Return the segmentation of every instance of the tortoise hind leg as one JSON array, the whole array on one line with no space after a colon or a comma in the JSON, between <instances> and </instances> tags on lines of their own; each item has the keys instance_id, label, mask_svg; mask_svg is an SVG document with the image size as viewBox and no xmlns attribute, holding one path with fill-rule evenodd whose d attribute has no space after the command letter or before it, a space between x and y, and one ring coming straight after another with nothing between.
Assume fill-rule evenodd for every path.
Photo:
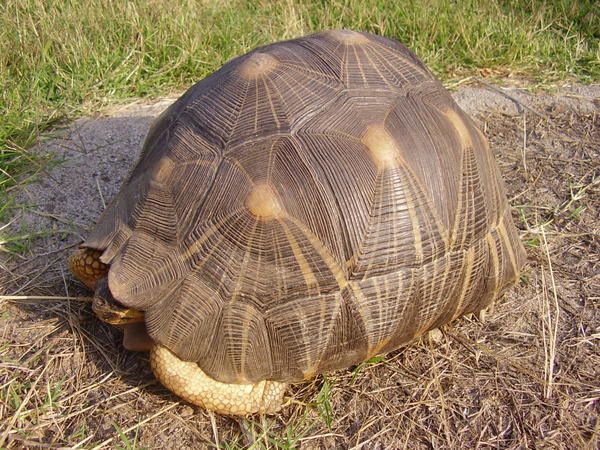
<instances>
[{"instance_id":1,"label":"tortoise hind leg","mask_svg":"<svg viewBox=\"0 0 600 450\"><path fill-rule=\"evenodd\" d=\"M81 248L69 257L68 262L69 268L72 274L87 287L92 291L96 290L97 282L107 275L109 266L100 261L101 251L89 248Z\"/></svg>"},{"instance_id":2,"label":"tortoise hind leg","mask_svg":"<svg viewBox=\"0 0 600 450\"><path fill-rule=\"evenodd\" d=\"M181 360L165 347L157 344L151 349L150 361L153 372L163 385L173 392L187 401L218 413L228 415L243 415L257 413L273 414L281 408L283 396L287 384L281 382L264 380L254 384L233 384L220 382L210 377L202 371L196 363Z\"/></svg>"}]
</instances>

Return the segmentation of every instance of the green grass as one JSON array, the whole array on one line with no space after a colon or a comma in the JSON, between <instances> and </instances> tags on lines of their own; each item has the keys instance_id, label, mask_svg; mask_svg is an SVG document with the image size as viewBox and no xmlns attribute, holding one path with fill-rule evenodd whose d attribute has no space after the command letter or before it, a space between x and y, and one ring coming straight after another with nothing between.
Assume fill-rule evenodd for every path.
<instances>
[{"instance_id":1,"label":"green grass","mask_svg":"<svg viewBox=\"0 0 600 450\"><path fill-rule=\"evenodd\" d=\"M443 0L393 2L385 0L313 1L308 0L266 1L215 0L141 1L7 0L0 4L0 201L5 200L12 187L26 175L35 174L40 162L26 151L41 133L62 120L97 110L107 103L135 97L155 97L184 89L216 69L229 59L260 45L327 28L351 28L385 35L402 41L415 51L442 79L460 78L487 68L500 76L510 73L548 82L570 78L585 82L600 79L600 32L597 18L600 13L593 1L532 1L470 0L454 2Z\"/></svg>"}]
</instances>

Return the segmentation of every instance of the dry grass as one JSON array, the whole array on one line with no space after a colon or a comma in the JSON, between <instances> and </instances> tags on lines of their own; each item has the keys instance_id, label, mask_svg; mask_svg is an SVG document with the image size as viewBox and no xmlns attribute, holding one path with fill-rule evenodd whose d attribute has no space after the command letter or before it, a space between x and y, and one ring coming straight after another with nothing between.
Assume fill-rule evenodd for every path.
<instances>
[{"instance_id":1,"label":"dry grass","mask_svg":"<svg viewBox=\"0 0 600 450\"><path fill-rule=\"evenodd\" d=\"M386 356L290 389L290 400L280 415L239 420L212 415L178 400L152 379L145 355L128 353L120 347L120 333L94 319L86 292L70 279L62 262L69 248L43 255L43 240L34 244L35 253L11 264L10 295L35 297L2 299L0 363L0 441L8 448L205 448L480 448L597 448L599 444L600 354L599 287L600 245L600 121L597 112L575 111L566 102L531 104L516 116L495 112L479 117L498 156L530 260L519 284L499 303L486 322L467 317L444 327L441 334L432 335Z\"/></svg>"}]
</instances>

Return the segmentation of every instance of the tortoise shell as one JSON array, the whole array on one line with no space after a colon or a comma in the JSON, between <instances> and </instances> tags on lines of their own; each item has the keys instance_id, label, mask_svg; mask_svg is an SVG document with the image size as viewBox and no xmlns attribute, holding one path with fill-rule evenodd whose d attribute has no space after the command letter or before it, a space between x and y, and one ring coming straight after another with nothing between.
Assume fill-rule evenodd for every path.
<instances>
[{"instance_id":1,"label":"tortoise shell","mask_svg":"<svg viewBox=\"0 0 600 450\"><path fill-rule=\"evenodd\" d=\"M330 31L263 47L235 59L191 88L156 120L148 134L139 161L83 246L103 251L101 260L111 266L108 278L111 293L122 305L144 311L149 336L184 360L197 362L200 368L219 381L234 383L264 380L299 381L324 371L347 367L398 346L457 317L486 307L517 278L524 253L510 214L498 168L484 136L422 62L400 43L374 35L349 31Z\"/></svg>"}]
</instances>

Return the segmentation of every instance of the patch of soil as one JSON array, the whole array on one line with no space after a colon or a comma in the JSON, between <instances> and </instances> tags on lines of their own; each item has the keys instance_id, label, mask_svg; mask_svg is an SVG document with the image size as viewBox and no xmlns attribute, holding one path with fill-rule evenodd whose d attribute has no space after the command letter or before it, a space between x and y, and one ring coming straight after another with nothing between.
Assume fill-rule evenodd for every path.
<instances>
[{"instance_id":1,"label":"patch of soil","mask_svg":"<svg viewBox=\"0 0 600 450\"><path fill-rule=\"evenodd\" d=\"M520 282L500 301L485 323L466 317L445 326L441 335L426 337L371 363L324 376L289 390L290 400L279 416L238 420L213 415L176 399L153 379L144 354L133 354L122 349L120 331L100 323L90 311L88 293L68 275L64 259L97 218L105 202L115 194L138 152L150 122L169 102L128 107L107 117L81 119L40 145L37 151L56 153L64 162L52 168L35 184L24 186L16 228L45 234L33 240L27 254L12 261L3 281L6 294L53 297L49 299L2 301L0 387L0 437L8 448L77 446L81 447L202 448L212 446L241 449L253 443L258 448L597 448L599 437L600 293L600 86L567 86L555 94L533 95L524 90L484 86L463 88L454 95L460 106L479 122L497 156L529 260Z\"/></svg>"}]
</instances>

